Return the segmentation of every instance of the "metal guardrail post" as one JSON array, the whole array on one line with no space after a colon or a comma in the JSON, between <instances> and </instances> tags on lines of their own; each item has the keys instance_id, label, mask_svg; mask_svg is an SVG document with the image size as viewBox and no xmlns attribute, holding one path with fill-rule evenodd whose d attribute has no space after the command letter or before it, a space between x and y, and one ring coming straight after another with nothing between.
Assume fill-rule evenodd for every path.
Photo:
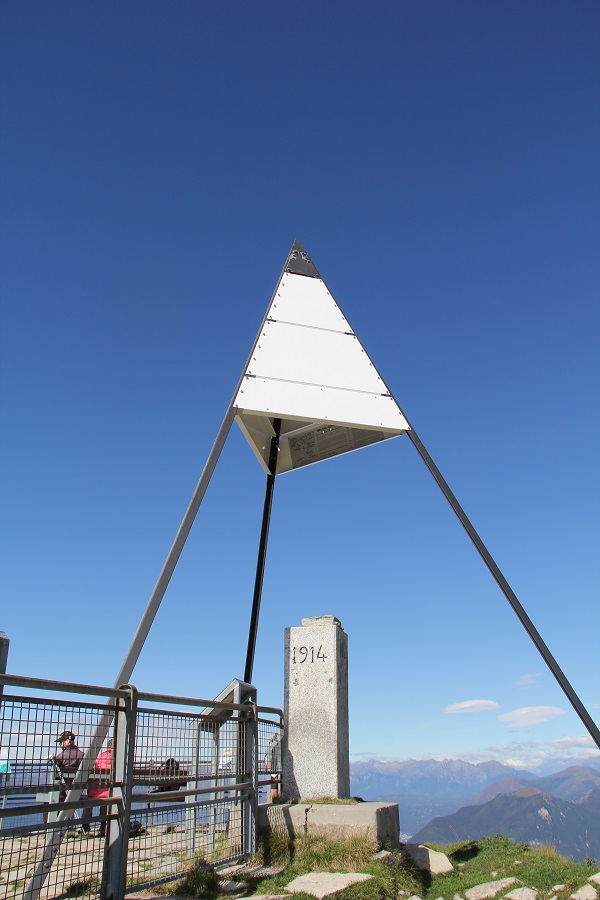
<instances>
[{"instance_id":1,"label":"metal guardrail post","mask_svg":"<svg viewBox=\"0 0 600 900\"><path fill-rule=\"evenodd\" d=\"M246 832L246 845L244 849L249 856L254 855L256 848L256 840L258 805L258 741L259 737L258 716L258 708L256 702L252 702L251 711L247 716L246 749L247 768L251 775L252 786L250 791L249 802L247 802L248 811Z\"/></svg>"},{"instance_id":2,"label":"metal guardrail post","mask_svg":"<svg viewBox=\"0 0 600 900\"><path fill-rule=\"evenodd\" d=\"M115 781L118 786L111 790L110 817L107 822L105 852L101 893L102 900L122 900L126 886L128 843L132 796L137 708L137 689L130 685L125 685L120 688L129 691L129 698L125 700L119 699L115 719ZM113 815L116 807L117 816Z\"/></svg>"},{"instance_id":3,"label":"metal guardrail post","mask_svg":"<svg viewBox=\"0 0 600 900\"><path fill-rule=\"evenodd\" d=\"M186 820L187 846L188 855L192 858L195 856L196 846L197 808L198 796L194 794L185 797L186 811L185 810ZM193 780L188 780L188 787L196 789L201 785L199 779L200 771L201 721L196 721L194 725L194 734L192 748L192 772Z\"/></svg>"},{"instance_id":4,"label":"metal guardrail post","mask_svg":"<svg viewBox=\"0 0 600 900\"><path fill-rule=\"evenodd\" d=\"M238 726L238 769L237 778L250 784L239 795L241 806L240 814L241 840L241 853L248 858L253 853L254 845L255 804L256 790L254 764L255 753L254 748L255 705L253 701L248 710L238 712L237 722Z\"/></svg>"},{"instance_id":5,"label":"metal guardrail post","mask_svg":"<svg viewBox=\"0 0 600 900\"><path fill-rule=\"evenodd\" d=\"M9 646L10 640L4 632L0 632L0 674L5 676L6 672ZM10 779L10 763L7 756L3 761L2 754L2 748L0 745L0 780L3 784L3 789L8 786ZM3 790L1 807L3 811L6 807L6 794ZM3 691L4 685L0 683L0 709L2 703ZM3 828L4 821L0 814L0 828Z\"/></svg>"},{"instance_id":6,"label":"metal guardrail post","mask_svg":"<svg viewBox=\"0 0 600 900\"><path fill-rule=\"evenodd\" d=\"M8 655L10 640L4 632L0 631L0 674L5 676L6 672ZM0 683L0 703L2 700L4 685Z\"/></svg>"}]
</instances>

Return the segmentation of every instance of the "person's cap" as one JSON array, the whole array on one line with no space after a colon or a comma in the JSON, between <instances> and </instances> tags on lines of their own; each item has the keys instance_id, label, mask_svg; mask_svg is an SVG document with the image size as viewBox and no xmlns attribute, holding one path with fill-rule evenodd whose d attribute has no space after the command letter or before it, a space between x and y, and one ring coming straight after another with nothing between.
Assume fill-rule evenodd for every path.
<instances>
[{"instance_id":1,"label":"person's cap","mask_svg":"<svg viewBox=\"0 0 600 900\"><path fill-rule=\"evenodd\" d=\"M56 740L55 743L61 743L66 740L75 741L75 734L71 731L66 730L61 733Z\"/></svg>"}]
</instances>

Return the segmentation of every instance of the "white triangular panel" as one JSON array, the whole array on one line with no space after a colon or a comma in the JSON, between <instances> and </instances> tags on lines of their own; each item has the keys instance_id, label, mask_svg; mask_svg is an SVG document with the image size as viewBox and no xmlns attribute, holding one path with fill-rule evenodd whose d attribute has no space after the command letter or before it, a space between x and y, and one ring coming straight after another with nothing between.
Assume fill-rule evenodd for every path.
<instances>
[{"instance_id":1,"label":"white triangular panel","mask_svg":"<svg viewBox=\"0 0 600 900\"><path fill-rule=\"evenodd\" d=\"M344 332L352 331L351 327L321 278L310 277L284 272L268 313L276 320L305 326Z\"/></svg>"},{"instance_id":2,"label":"white triangular panel","mask_svg":"<svg viewBox=\"0 0 600 900\"><path fill-rule=\"evenodd\" d=\"M276 290L234 401L237 421L267 472L271 438L274 434L273 419L282 419L276 474L401 434L410 428L408 423L339 307L300 245L296 242ZM293 260L301 253L300 267L312 274L299 274Z\"/></svg>"}]
</instances>

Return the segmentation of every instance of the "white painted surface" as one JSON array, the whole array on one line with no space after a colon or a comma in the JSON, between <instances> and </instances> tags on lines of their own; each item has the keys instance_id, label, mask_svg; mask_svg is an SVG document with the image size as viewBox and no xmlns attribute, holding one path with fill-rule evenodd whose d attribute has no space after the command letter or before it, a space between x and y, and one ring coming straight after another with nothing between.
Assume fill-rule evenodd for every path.
<instances>
[{"instance_id":1,"label":"white painted surface","mask_svg":"<svg viewBox=\"0 0 600 900\"><path fill-rule=\"evenodd\" d=\"M283 419L277 467L278 474L398 435L409 429L407 421L322 279L285 273L277 288L234 402L237 421L264 469L267 470L270 440L273 433L272 419ZM333 425L353 429L346 434L337 433L335 442L322 439L322 428ZM299 442L294 432L307 425L312 426L312 437L308 436L303 440L311 452L299 452ZM367 431L361 438L356 429Z\"/></svg>"},{"instance_id":2,"label":"white painted surface","mask_svg":"<svg viewBox=\"0 0 600 900\"><path fill-rule=\"evenodd\" d=\"M284 321L343 332L352 330L349 324L322 279L284 273L268 315L276 321Z\"/></svg>"},{"instance_id":3,"label":"white painted surface","mask_svg":"<svg viewBox=\"0 0 600 900\"><path fill-rule=\"evenodd\" d=\"M382 395L348 391L343 389L275 379L255 378L245 379L236 404L242 410L265 413L270 416L287 417L293 416L298 422L298 428L303 422L330 422L375 428L384 428L398 434L407 429L408 424L393 399Z\"/></svg>"}]
</instances>

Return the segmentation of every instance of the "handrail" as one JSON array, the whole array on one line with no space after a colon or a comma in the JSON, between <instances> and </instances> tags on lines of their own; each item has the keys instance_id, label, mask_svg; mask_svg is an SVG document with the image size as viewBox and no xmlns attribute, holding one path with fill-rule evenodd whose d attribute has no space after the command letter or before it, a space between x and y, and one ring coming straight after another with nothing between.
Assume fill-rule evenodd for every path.
<instances>
[{"instance_id":1,"label":"handrail","mask_svg":"<svg viewBox=\"0 0 600 900\"><path fill-rule=\"evenodd\" d=\"M68 682L8 674L0 674L0 684L26 688L48 690L57 692L87 694L118 699L124 699L128 696L129 692L123 689L72 682ZM246 711L250 709L249 705L205 699L159 694L148 692L138 692L139 702L177 704L193 707L241 711ZM257 706L258 711L283 716L283 710L273 707L267 707ZM157 709L139 710L154 713L162 712Z\"/></svg>"}]
</instances>

